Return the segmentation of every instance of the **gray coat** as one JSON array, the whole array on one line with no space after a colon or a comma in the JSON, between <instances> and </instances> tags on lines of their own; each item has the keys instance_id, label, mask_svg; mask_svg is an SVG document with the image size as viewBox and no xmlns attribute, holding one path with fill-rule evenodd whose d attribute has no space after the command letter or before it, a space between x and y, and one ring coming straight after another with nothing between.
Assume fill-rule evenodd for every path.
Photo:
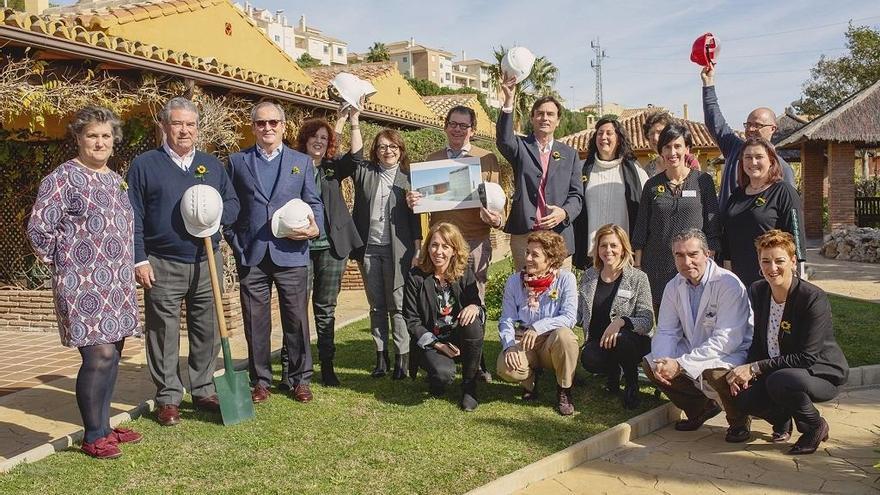
<instances>
[{"instance_id":1,"label":"gray coat","mask_svg":"<svg viewBox=\"0 0 880 495\"><path fill-rule=\"evenodd\" d=\"M650 287L647 274L626 264L623 270L619 287L612 305L611 314L627 319L631 322L634 334L649 335L654 327L654 317ZM586 334L588 330L592 313L592 307L600 271L594 267L590 267L582 274L579 286L579 299L578 320L582 325Z\"/></svg>"}]
</instances>

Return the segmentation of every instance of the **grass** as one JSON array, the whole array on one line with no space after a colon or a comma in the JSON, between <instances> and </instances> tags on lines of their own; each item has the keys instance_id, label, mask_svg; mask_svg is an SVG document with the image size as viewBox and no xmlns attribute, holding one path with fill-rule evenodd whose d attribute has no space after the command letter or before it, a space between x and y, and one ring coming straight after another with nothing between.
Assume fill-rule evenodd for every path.
<instances>
[{"instance_id":1,"label":"grass","mask_svg":"<svg viewBox=\"0 0 880 495\"><path fill-rule=\"evenodd\" d=\"M880 304L862 301L846 297L828 294L832 308L832 316L836 339L844 352L850 367L855 367L874 364L880 364L880 329L877 324L880 319Z\"/></svg>"},{"instance_id":2,"label":"grass","mask_svg":"<svg viewBox=\"0 0 880 495\"><path fill-rule=\"evenodd\" d=\"M519 401L517 386L497 382L478 386L479 408L472 414L458 410L459 381L452 385L443 399L429 397L423 371L415 382L370 378L375 353L365 320L337 332L337 371L344 387L333 389L314 385L315 401L304 406L279 393L257 408L256 420L231 427L221 426L213 416L182 409L183 422L178 427L161 427L150 417L143 417L128 425L145 434L143 443L124 446L124 457L113 461L96 461L74 450L65 451L33 464L24 465L0 477L0 493L190 493L206 490L211 493L390 493L463 493L544 457L660 404L645 388L641 410L623 411L618 399L609 398L601 391L602 381L580 370L585 384L575 387L576 416L563 418L554 411L555 382L551 373L546 373L539 386L543 397L535 404ZM487 329L486 353L492 366L499 351L496 322L490 322Z\"/></svg>"}]
</instances>

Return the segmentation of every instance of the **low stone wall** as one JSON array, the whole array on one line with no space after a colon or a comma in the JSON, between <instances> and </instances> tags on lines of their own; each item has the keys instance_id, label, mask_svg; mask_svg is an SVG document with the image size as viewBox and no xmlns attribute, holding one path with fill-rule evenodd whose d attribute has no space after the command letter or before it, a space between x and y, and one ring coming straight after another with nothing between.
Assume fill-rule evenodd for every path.
<instances>
[{"instance_id":1,"label":"low stone wall","mask_svg":"<svg viewBox=\"0 0 880 495\"><path fill-rule=\"evenodd\" d=\"M53 295L51 290L17 290L5 289L0 291L0 327L5 331L38 332L57 332L57 322L54 307ZM238 287L223 294L223 301L227 330L232 334L244 331ZM181 332L186 330L185 320L186 310L184 303L181 309ZM139 290L138 295L141 318L143 324L143 291ZM273 308L278 308L277 293L273 292ZM273 311L273 324L278 324L279 315L277 311Z\"/></svg>"},{"instance_id":2,"label":"low stone wall","mask_svg":"<svg viewBox=\"0 0 880 495\"><path fill-rule=\"evenodd\" d=\"M846 229L838 230L825 237L820 253L827 258L841 260L874 263L880 263L880 229L861 227L851 227Z\"/></svg>"}]
</instances>

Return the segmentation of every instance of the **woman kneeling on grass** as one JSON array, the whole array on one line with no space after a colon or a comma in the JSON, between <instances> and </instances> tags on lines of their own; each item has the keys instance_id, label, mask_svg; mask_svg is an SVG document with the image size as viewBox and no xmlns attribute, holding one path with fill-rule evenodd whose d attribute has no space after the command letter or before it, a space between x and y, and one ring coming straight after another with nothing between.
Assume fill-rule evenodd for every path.
<instances>
[{"instance_id":1,"label":"woman kneeling on grass","mask_svg":"<svg viewBox=\"0 0 880 495\"><path fill-rule=\"evenodd\" d=\"M564 239L553 231L535 231L527 237L526 262L524 271L512 274L508 279L505 287L499 333L503 351L497 360L497 372L502 379L509 382L519 382L523 388L522 398L527 401L537 399L536 371L543 368L554 368L557 382L557 409L560 414L566 416L574 413L571 391L578 358L578 341L572 329L576 322L578 299L576 277L571 271L559 270L568 253Z\"/></svg>"},{"instance_id":2,"label":"woman kneeling on grass","mask_svg":"<svg viewBox=\"0 0 880 495\"><path fill-rule=\"evenodd\" d=\"M829 435L829 425L813 404L834 399L848 379L848 363L834 336L830 306L827 295L818 287L794 276L797 265L794 236L780 230L771 230L755 239L762 278L751 285L749 295L754 314L754 335L746 363L731 370L726 377L741 411L766 420L773 426L771 442L778 443L789 441L792 429L792 419L802 435L787 453L793 455L812 454Z\"/></svg>"},{"instance_id":3,"label":"woman kneeling on grass","mask_svg":"<svg viewBox=\"0 0 880 495\"><path fill-rule=\"evenodd\" d=\"M455 378L456 362L462 363L462 394L459 406L466 411L473 411L478 405L475 388L484 336L483 313L475 276L468 265L469 247L457 227L450 223L442 222L431 227L424 239L417 262L417 266L411 270L404 293L403 314L412 339L421 352L420 364L427 371L431 395L438 397L443 395L446 386Z\"/></svg>"}]
</instances>

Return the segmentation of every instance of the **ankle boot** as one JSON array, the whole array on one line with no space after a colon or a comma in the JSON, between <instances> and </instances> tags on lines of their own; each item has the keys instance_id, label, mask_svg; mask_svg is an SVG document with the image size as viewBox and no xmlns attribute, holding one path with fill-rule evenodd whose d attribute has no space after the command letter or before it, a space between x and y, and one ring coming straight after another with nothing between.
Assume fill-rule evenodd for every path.
<instances>
[{"instance_id":1,"label":"ankle boot","mask_svg":"<svg viewBox=\"0 0 880 495\"><path fill-rule=\"evenodd\" d=\"M605 391L610 394L615 395L619 394L620 388L620 367L616 364L609 368L608 374L606 378L606 382Z\"/></svg>"},{"instance_id":2,"label":"ankle boot","mask_svg":"<svg viewBox=\"0 0 880 495\"><path fill-rule=\"evenodd\" d=\"M378 378L384 377L387 373L388 368L390 363L389 360L387 350L383 351L377 351L376 365L374 369L371 373L371 377Z\"/></svg>"},{"instance_id":3,"label":"ankle boot","mask_svg":"<svg viewBox=\"0 0 880 495\"><path fill-rule=\"evenodd\" d=\"M557 385L557 410L560 415L565 416L571 415L576 411L572 400L571 391L571 387L565 388Z\"/></svg>"},{"instance_id":4,"label":"ankle boot","mask_svg":"<svg viewBox=\"0 0 880 495\"><path fill-rule=\"evenodd\" d=\"M340 385L340 382L334 371L333 359L321 360L321 374L323 385L331 387L336 387Z\"/></svg>"},{"instance_id":5,"label":"ankle boot","mask_svg":"<svg viewBox=\"0 0 880 495\"><path fill-rule=\"evenodd\" d=\"M488 370L485 361L484 355L481 353L480 362L480 366L479 371L476 376L477 379L486 383L492 383L492 375Z\"/></svg>"},{"instance_id":6,"label":"ankle boot","mask_svg":"<svg viewBox=\"0 0 880 495\"><path fill-rule=\"evenodd\" d=\"M625 386L622 400L624 409L635 409L639 407L640 401L638 382L638 369L634 367L633 368L624 370L624 378Z\"/></svg>"},{"instance_id":7,"label":"ankle boot","mask_svg":"<svg viewBox=\"0 0 880 495\"><path fill-rule=\"evenodd\" d=\"M478 407L478 401L476 395L476 381L474 378L462 381L462 394L459 406L464 412L472 412Z\"/></svg>"},{"instance_id":8,"label":"ankle boot","mask_svg":"<svg viewBox=\"0 0 880 495\"><path fill-rule=\"evenodd\" d=\"M392 380L401 380L407 378L407 373L409 358L409 353L405 353L401 354L396 354L394 368L392 376Z\"/></svg>"}]
</instances>

